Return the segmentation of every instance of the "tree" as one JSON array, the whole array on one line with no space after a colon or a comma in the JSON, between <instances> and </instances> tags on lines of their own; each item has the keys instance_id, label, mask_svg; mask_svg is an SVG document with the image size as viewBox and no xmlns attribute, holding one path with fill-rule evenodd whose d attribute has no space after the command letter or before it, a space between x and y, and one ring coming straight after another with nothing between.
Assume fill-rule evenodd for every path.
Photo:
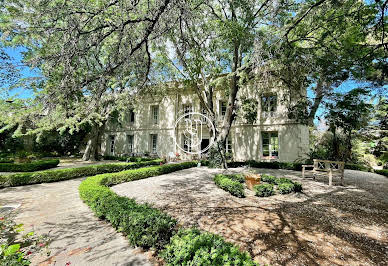
<instances>
[{"instance_id":1,"label":"tree","mask_svg":"<svg viewBox=\"0 0 388 266\"><path fill-rule=\"evenodd\" d=\"M325 117L327 120L333 135L333 145L334 155L338 160L340 156L338 150L339 144L336 136L337 130L341 130L345 138L346 151L341 159L347 161L351 159L352 145L352 139L356 133L368 126L373 108L373 104L366 102L368 101L369 91L362 88L356 88L343 95L339 94L333 94L331 102L327 103L327 109Z\"/></svg>"},{"instance_id":2,"label":"tree","mask_svg":"<svg viewBox=\"0 0 388 266\"><path fill-rule=\"evenodd\" d=\"M279 50L279 63L282 70L279 74L291 91L302 87L310 87L314 97L309 101L301 102L296 106L290 106L290 111L296 112L299 119L312 125L317 111L323 101L327 97L344 82L350 80L367 81L377 86L381 86L388 81L387 63L384 59L387 48L387 40L385 32L386 19L382 18L387 1L371 1L367 3L356 0L348 0L344 1L305 1L313 4L302 6L302 11L297 14L291 27L286 30L284 42Z\"/></svg>"},{"instance_id":3,"label":"tree","mask_svg":"<svg viewBox=\"0 0 388 266\"><path fill-rule=\"evenodd\" d=\"M36 112L31 134L35 134L56 129L60 131L78 132L85 125L90 125L91 129L84 156L85 160L96 159L102 134L106 123L115 112L127 108L133 93L145 87L151 64L150 42L164 32L170 24L169 13L173 5L173 0L152 1L148 0L126 1L122 0L106 1L73 0L69 1L63 0L50 1L44 0L6 0L1 2L0 30L3 34L3 42L9 46L21 46L28 49L23 61L30 66L39 68L43 77L36 84L38 94L34 101Z\"/></svg>"}]
</instances>

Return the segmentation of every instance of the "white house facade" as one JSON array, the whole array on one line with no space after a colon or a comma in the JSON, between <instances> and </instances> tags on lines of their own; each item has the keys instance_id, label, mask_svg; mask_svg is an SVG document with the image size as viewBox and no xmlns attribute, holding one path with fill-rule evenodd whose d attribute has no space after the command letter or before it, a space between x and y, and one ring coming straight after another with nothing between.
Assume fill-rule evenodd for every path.
<instances>
[{"instance_id":1,"label":"white house facade","mask_svg":"<svg viewBox=\"0 0 388 266\"><path fill-rule=\"evenodd\" d=\"M300 161L307 157L309 149L309 132L308 127L293 119L289 118L287 105L297 101L306 96L306 92L302 90L296 95L290 95L279 83L276 87L255 91L252 87L239 90L238 99L249 99L257 102L256 119L248 123L243 116L238 115L232 125L227 142L227 152L231 153L234 161L244 161L248 160L289 162ZM204 113L198 97L192 90L172 90L162 96L150 96L142 98L141 105L137 105L129 111L123 123L108 123L102 142L102 151L104 155L122 156L131 155L154 155L163 158L168 158L170 154L180 153L181 158L188 159L193 156L182 150L189 151L190 147L186 145L190 140L174 128L177 118L186 112L197 112ZM214 93L213 103L218 117L218 126L220 126L226 110L227 98L221 88ZM207 133L203 133L201 146L205 147L209 142L211 136ZM180 149L176 143L180 144Z\"/></svg>"}]
</instances>

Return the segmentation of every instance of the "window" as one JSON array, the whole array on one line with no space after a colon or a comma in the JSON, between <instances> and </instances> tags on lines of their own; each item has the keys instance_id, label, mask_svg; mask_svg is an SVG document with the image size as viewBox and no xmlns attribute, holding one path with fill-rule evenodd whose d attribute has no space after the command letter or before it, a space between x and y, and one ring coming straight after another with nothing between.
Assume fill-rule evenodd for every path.
<instances>
[{"instance_id":1,"label":"window","mask_svg":"<svg viewBox=\"0 0 388 266\"><path fill-rule=\"evenodd\" d=\"M150 137L151 141L150 150L151 153L156 154L157 152L157 134L151 134Z\"/></svg>"},{"instance_id":2,"label":"window","mask_svg":"<svg viewBox=\"0 0 388 266\"><path fill-rule=\"evenodd\" d=\"M184 104L183 107L183 111L185 115L189 113L193 112L193 109L191 104Z\"/></svg>"},{"instance_id":3,"label":"window","mask_svg":"<svg viewBox=\"0 0 388 266\"><path fill-rule=\"evenodd\" d=\"M111 135L109 138L110 144L110 153L113 154L114 154L115 146L115 136Z\"/></svg>"},{"instance_id":4,"label":"window","mask_svg":"<svg viewBox=\"0 0 388 266\"><path fill-rule=\"evenodd\" d=\"M262 132L262 148L263 156L266 157L270 157L277 158L278 156L279 144L278 137L278 133L276 132Z\"/></svg>"},{"instance_id":5,"label":"window","mask_svg":"<svg viewBox=\"0 0 388 266\"><path fill-rule=\"evenodd\" d=\"M193 151L191 149L191 138L187 136L184 134L182 134L182 145L185 152L189 152Z\"/></svg>"},{"instance_id":6,"label":"window","mask_svg":"<svg viewBox=\"0 0 388 266\"><path fill-rule=\"evenodd\" d=\"M135 113L133 109L131 109L129 113L129 121L132 125L135 121Z\"/></svg>"},{"instance_id":7,"label":"window","mask_svg":"<svg viewBox=\"0 0 388 266\"><path fill-rule=\"evenodd\" d=\"M128 149L129 153L133 153L134 151L134 135L127 135L128 145Z\"/></svg>"},{"instance_id":8,"label":"window","mask_svg":"<svg viewBox=\"0 0 388 266\"><path fill-rule=\"evenodd\" d=\"M227 108L227 102L225 101L220 101L220 114L222 117L225 116Z\"/></svg>"},{"instance_id":9,"label":"window","mask_svg":"<svg viewBox=\"0 0 388 266\"><path fill-rule=\"evenodd\" d=\"M155 106L151 106L151 117L152 123L156 125L157 124L158 124L159 108L159 106L157 105L153 105Z\"/></svg>"},{"instance_id":10,"label":"window","mask_svg":"<svg viewBox=\"0 0 388 266\"><path fill-rule=\"evenodd\" d=\"M269 95L265 96L262 96L261 100L262 106L262 111L265 112L275 112L277 107L277 96L275 95Z\"/></svg>"},{"instance_id":11,"label":"window","mask_svg":"<svg viewBox=\"0 0 388 266\"><path fill-rule=\"evenodd\" d=\"M227 141L226 142L226 152L228 153L232 153L233 151L232 146L232 142L231 137L228 137Z\"/></svg>"}]
</instances>

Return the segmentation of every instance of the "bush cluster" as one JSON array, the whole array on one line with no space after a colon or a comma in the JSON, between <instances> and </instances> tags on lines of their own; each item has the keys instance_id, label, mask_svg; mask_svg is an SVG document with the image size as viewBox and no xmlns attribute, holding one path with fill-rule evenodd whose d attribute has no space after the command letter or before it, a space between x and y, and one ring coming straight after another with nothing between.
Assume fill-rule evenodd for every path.
<instances>
[{"instance_id":1,"label":"bush cluster","mask_svg":"<svg viewBox=\"0 0 388 266\"><path fill-rule=\"evenodd\" d=\"M245 197L244 186L236 176L237 175L228 175L219 174L215 175L214 180L215 184L222 189L228 192L232 195L238 197Z\"/></svg>"},{"instance_id":2,"label":"bush cluster","mask_svg":"<svg viewBox=\"0 0 388 266\"><path fill-rule=\"evenodd\" d=\"M381 170L375 170L376 173L382 175L387 176L388 178L388 169L383 169Z\"/></svg>"},{"instance_id":3,"label":"bush cluster","mask_svg":"<svg viewBox=\"0 0 388 266\"><path fill-rule=\"evenodd\" d=\"M177 234L172 237L170 242L161 253L161 256L168 265L243 265L248 266L253 265L257 265L251 258L247 252L241 252L237 246L227 242L221 237L214 234L199 231L198 229L187 229L185 230L180 230Z\"/></svg>"},{"instance_id":4,"label":"bush cluster","mask_svg":"<svg viewBox=\"0 0 388 266\"><path fill-rule=\"evenodd\" d=\"M256 191L256 196L263 197L265 197L270 196L275 194L274 187L274 185L277 185L277 190L278 190L280 194L287 194L293 192L301 192L302 190L302 184L298 182L293 181L290 179L282 177L281 178L277 178L274 176L263 174L261 177L261 181L268 183L269 184L261 184L254 187L255 193Z\"/></svg>"},{"instance_id":5,"label":"bush cluster","mask_svg":"<svg viewBox=\"0 0 388 266\"><path fill-rule=\"evenodd\" d=\"M274 185L272 184L260 184L253 187L253 188L255 192L255 195L261 197L267 197L275 194L274 189Z\"/></svg>"},{"instance_id":6,"label":"bush cluster","mask_svg":"<svg viewBox=\"0 0 388 266\"><path fill-rule=\"evenodd\" d=\"M31 172L36 171L53 168L57 166L59 164L59 160L57 159L54 159L50 160L42 160L25 163L0 163L0 172Z\"/></svg>"},{"instance_id":7,"label":"bush cluster","mask_svg":"<svg viewBox=\"0 0 388 266\"><path fill-rule=\"evenodd\" d=\"M104 174L93 176L88 178L80 184L79 189L80 197L95 213L98 217L107 219L117 230L126 234L129 240L132 245L147 248L153 247L159 249L168 243L174 232L176 221L168 215L159 210L153 208L146 204L138 204L132 199L118 196L107 187L112 185L164 174L196 166L197 162L185 162L177 164L170 164L130 170L116 173Z\"/></svg>"},{"instance_id":8,"label":"bush cluster","mask_svg":"<svg viewBox=\"0 0 388 266\"><path fill-rule=\"evenodd\" d=\"M105 160L115 160L127 162L138 162L151 161L156 159L157 158L143 157L132 157L123 156L117 157L119 156L104 155L103 158Z\"/></svg>"},{"instance_id":9,"label":"bush cluster","mask_svg":"<svg viewBox=\"0 0 388 266\"><path fill-rule=\"evenodd\" d=\"M360 171L368 172L372 172L372 168L364 166L365 165L356 164L352 164L349 163L345 164L345 169L355 170Z\"/></svg>"},{"instance_id":10,"label":"bush cluster","mask_svg":"<svg viewBox=\"0 0 388 266\"><path fill-rule=\"evenodd\" d=\"M240 162L232 162L228 163L228 166L232 168L237 167L246 166L258 168L277 169L282 169L300 171L302 170L302 165L306 163L301 163L281 162L259 162L252 160L248 160L250 161Z\"/></svg>"},{"instance_id":11,"label":"bush cluster","mask_svg":"<svg viewBox=\"0 0 388 266\"><path fill-rule=\"evenodd\" d=\"M285 183L280 183L278 186L278 190L280 194L288 194L294 191L294 184L289 182L283 182Z\"/></svg>"},{"instance_id":12,"label":"bush cluster","mask_svg":"<svg viewBox=\"0 0 388 266\"><path fill-rule=\"evenodd\" d=\"M105 164L89 166L74 168L51 170L42 171L36 172L15 174L9 175L0 175L0 188L5 187L13 186L17 186L40 183L45 183L71 179L88 176L93 176L99 174L117 172L130 169L138 168L151 165L159 165L162 160L155 160L151 161L134 163L127 163Z\"/></svg>"}]
</instances>

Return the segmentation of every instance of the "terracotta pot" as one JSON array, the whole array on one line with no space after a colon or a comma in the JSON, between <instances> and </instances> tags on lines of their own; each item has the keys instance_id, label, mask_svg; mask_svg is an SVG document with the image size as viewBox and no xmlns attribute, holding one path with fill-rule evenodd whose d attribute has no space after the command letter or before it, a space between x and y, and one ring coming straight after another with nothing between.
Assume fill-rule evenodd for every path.
<instances>
[{"instance_id":1,"label":"terracotta pot","mask_svg":"<svg viewBox=\"0 0 388 266\"><path fill-rule=\"evenodd\" d=\"M245 181L248 188L248 189L253 190L253 187L256 185L260 184L261 175L259 174L251 174L246 176L245 177Z\"/></svg>"}]
</instances>

